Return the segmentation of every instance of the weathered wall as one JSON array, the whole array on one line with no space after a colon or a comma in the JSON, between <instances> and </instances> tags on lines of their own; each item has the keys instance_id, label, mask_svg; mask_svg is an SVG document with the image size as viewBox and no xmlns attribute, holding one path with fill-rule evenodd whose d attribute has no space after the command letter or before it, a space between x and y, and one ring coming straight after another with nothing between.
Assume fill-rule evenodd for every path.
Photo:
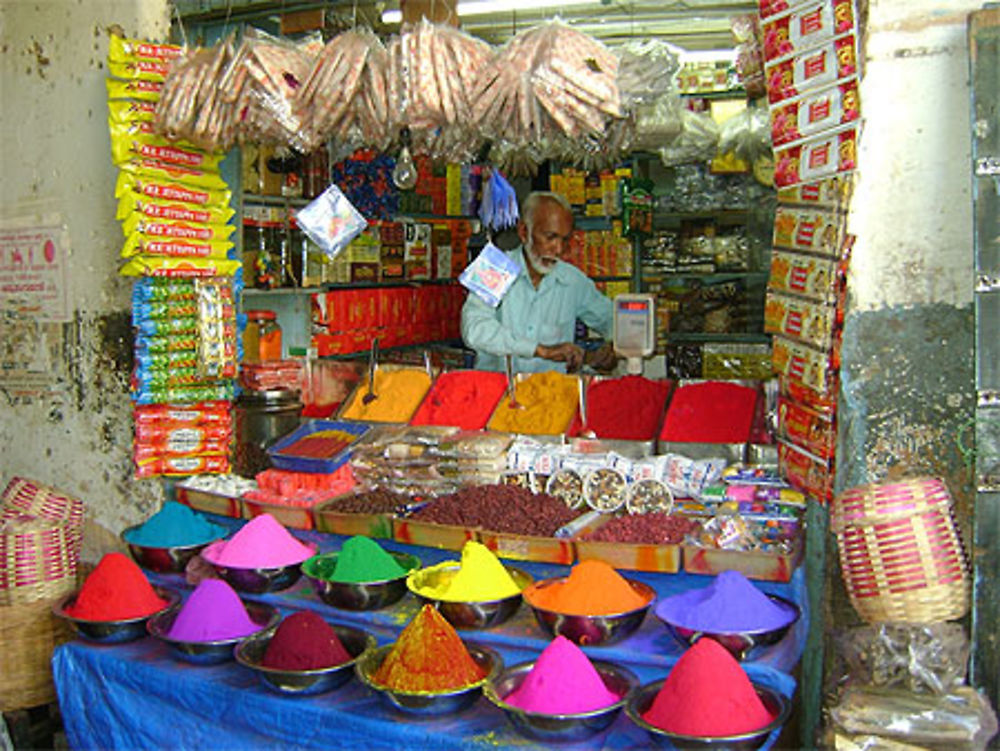
<instances>
[{"instance_id":1,"label":"weathered wall","mask_svg":"<svg viewBox=\"0 0 1000 751\"><path fill-rule=\"evenodd\" d=\"M969 440L968 424L974 407L972 245L967 14L980 6L967 0L875 0L869 8L862 91L865 125L859 157L859 180L849 220L850 231L858 237L852 258L842 360L841 447L838 456L838 487L921 473L942 475L959 501L967 522L972 490L958 442L963 434Z\"/></svg>"},{"instance_id":2,"label":"weathered wall","mask_svg":"<svg viewBox=\"0 0 1000 751\"><path fill-rule=\"evenodd\" d=\"M0 5L0 161L0 218L36 220L36 215L57 216L66 229L69 249L66 291L71 322L36 326L32 319L4 315L0 321L0 369L11 363L34 361L33 381L27 387L0 380L0 480L4 485L12 475L25 475L78 495L87 502L89 516L85 556L111 543L121 527L143 520L163 497L159 482L134 482L130 463L132 424L127 385L130 354L129 282L115 275L123 235L115 218L114 181L117 173L111 162L105 84L109 26L118 25L126 36L165 40L170 28L167 0L4 0Z\"/></svg>"}]
</instances>

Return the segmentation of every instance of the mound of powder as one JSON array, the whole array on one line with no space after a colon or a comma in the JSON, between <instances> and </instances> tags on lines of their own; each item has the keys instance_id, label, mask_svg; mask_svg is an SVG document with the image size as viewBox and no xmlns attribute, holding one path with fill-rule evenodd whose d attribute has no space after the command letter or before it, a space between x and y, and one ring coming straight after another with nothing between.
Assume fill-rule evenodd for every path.
<instances>
[{"instance_id":1,"label":"mound of powder","mask_svg":"<svg viewBox=\"0 0 1000 751\"><path fill-rule=\"evenodd\" d=\"M428 604L423 607L401 633L372 678L376 684L401 691L443 691L471 685L482 680L486 674L472 658L453 626L444 619L433 605Z\"/></svg>"},{"instance_id":2,"label":"mound of powder","mask_svg":"<svg viewBox=\"0 0 1000 751\"><path fill-rule=\"evenodd\" d=\"M78 619L97 621L113 621L133 619L151 615L165 608L169 603L157 594L143 572L133 560L121 553L111 552L105 554L84 582L72 606L66 609L67 614Z\"/></svg>"},{"instance_id":3,"label":"mound of powder","mask_svg":"<svg viewBox=\"0 0 1000 751\"><path fill-rule=\"evenodd\" d=\"M582 650L568 639L560 635L555 638L543 651L521 684L503 699L507 703L530 712L546 714L576 714L590 712L608 707L622 698L618 695L608 690L599 673Z\"/></svg>"},{"instance_id":4,"label":"mound of powder","mask_svg":"<svg viewBox=\"0 0 1000 751\"><path fill-rule=\"evenodd\" d=\"M217 540L226 534L226 528L212 522L185 505L172 501L166 501L162 508L141 525L124 533L125 542L146 547L163 547L192 546Z\"/></svg>"},{"instance_id":5,"label":"mound of powder","mask_svg":"<svg viewBox=\"0 0 1000 751\"><path fill-rule=\"evenodd\" d=\"M441 373L411 421L410 425L436 425L455 426L467 430L478 430L484 428L506 387L506 377L500 372L464 370Z\"/></svg>"},{"instance_id":6,"label":"mound of powder","mask_svg":"<svg viewBox=\"0 0 1000 751\"><path fill-rule=\"evenodd\" d=\"M648 604L646 599L642 596L610 565L600 560L584 560L574 566L565 580L551 583L547 586L530 589L526 596L531 605L553 612L575 615L611 615L633 611Z\"/></svg>"},{"instance_id":7,"label":"mound of powder","mask_svg":"<svg viewBox=\"0 0 1000 751\"><path fill-rule=\"evenodd\" d=\"M706 381L684 385L677 388L670 402L659 438L669 442L723 443L741 443L749 440L758 397L757 389L723 381Z\"/></svg>"},{"instance_id":8,"label":"mound of powder","mask_svg":"<svg viewBox=\"0 0 1000 751\"><path fill-rule=\"evenodd\" d=\"M311 670L331 667L345 663L352 659L333 628L320 616L312 611L306 610L294 612L282 620L266 647L261 663L265 667L287 670Z\"/></svg>"},{"instance_id":9,"label":"mound of powder","mask_svg":"<svg viewBox=\"0 0 1000 751\"><path fill-rule=\"evenodd\" d=\"M229 539L211 544L202 551L202 557L210 563L241 568L274 568L299 563L313 556L315 551L298 540L271 515L265 513L249 521Z\"/></svg>"},{"instance_id":10,"label":"mound of powder","mask_svg":"<svg viewBox=\"0 0 1000 751\"><path fill-rule=\"evenodd\" d=\"M167 634L169 638L181 641L196 642L219 641L243 637L259 631L262 627L251 619L241 599L228 583L219 579L203 579L182 606Z\"/></svg>"},{"instance_id":11,"label":"mound of powder","mask_svg":"<svg viewBox=\"0 0 1000 751\"><path fill-rule=\"evenodd\" d=\"M469 540L463 546L460 567L453 576L443 573L437 584L420 588L418 593L433 599L457 602L481 602L501 599L519 594L521 590L499 559L482 543ZM446 571L454 566L454 561L449 561L427 569L428 573L435 570Z\"/></svg>"},{"instance_id":12,"label":"mound of powder","mask_svg":"<svg viewBox=\"0 0 1000 751\"><path fill-rule=\"evenodd\" d=\"M796 618L795 610L771 599L754 585L740 571L728 570L717 575L709 586L701 589L691 590L664 599L657 605L656 612L658 617L677 626L698 631L724 633L771 630L787 625Z\"/></svg>"},{"instance_id":13,"label":"mound of powder","mask_svg":"<svg viewBox=\"0 0 1000 751\"><path fill-rule=\"evenodd\" d=\"M773 718L754 689L745 671L730 653L717 642L709 638L701 638L682 655L671 671L650 707L642 717L649 723L666 731L690 736L711 737L734 735L756 731L768 724Z\"/></svg>"},{"instance_id":14,"label":"mound of powder","mask_svg":"<svg viewBox=\"0 0 1000 751\"><path fill-rule=\"evenodd\" d=\"M400 578L408 572L398 562L375 541L365 536L358 535L350 538L343 543L330 579L336 582L374 582Z\"/></svg>"}]
</instances>

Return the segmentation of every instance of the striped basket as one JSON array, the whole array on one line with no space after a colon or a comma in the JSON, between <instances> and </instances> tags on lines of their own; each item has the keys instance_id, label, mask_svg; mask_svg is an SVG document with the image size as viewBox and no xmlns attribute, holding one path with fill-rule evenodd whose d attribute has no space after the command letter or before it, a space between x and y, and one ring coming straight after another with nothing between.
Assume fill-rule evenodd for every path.
<instances>
[{"instance_id":1,"label":"striped basket","mask_svg":"<svg viewBox=\"0 0 1000 751\"><path fill-rule=\"evenodd\" d=\"M836 534L842 573L849 598L862 619L869 623L901 622L928 623L960 618L968 611L971 588L967 556L952 516L952 500L946 485L938 478L922 477L889 484L871 484L850 489L836 497L831 508L831 529Z\"/></svg>"},{"instance_id":2,"label":"striped basket","mask_svg":"<svg viewBox=\"0 0 1000 751\"><path fill-rule=\"evenodd\" d=\"M57 700L51 667L51 660L54 648L74 637L67 623L52 612L53 600L41 599L35 602L0 606L0 711L7 712L44 705Z\"/></svg>"},{"instance_id":3,"label":"striped basket","mask_svg":"<svg viewBox=\"0 0 1000 751\"><path fill-rule=\"evenodd\" d=\"M0 498L0 606L19 604L56 598L72 591L75 587L83 534L84 504L80 500L37 482L16 476L10 482Z\"/></svg>"}]
</instances>

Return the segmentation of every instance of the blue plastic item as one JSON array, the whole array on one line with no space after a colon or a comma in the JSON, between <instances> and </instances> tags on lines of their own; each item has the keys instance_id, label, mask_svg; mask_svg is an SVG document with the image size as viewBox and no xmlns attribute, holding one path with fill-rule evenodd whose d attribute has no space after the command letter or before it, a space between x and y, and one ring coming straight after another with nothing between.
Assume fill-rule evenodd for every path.
<instances>
[{"instance_id":1,"label":"blue plastic item","mask_svg":"<svg viewBox=\"0 0 1000 751\"><path fill-rule=\"evenodd\" d=\"M272 464L275 468L298 472L333 473L349 460L352 445L369 430L370 425L363 423L320 420L312 420L299 426L296 430L280 439L266 450ZM301 439L322 431L335 430L356 436L347 446L332 457L324 458L301 456L285 453L286 449Z\"/></svg>"}]
</instances>

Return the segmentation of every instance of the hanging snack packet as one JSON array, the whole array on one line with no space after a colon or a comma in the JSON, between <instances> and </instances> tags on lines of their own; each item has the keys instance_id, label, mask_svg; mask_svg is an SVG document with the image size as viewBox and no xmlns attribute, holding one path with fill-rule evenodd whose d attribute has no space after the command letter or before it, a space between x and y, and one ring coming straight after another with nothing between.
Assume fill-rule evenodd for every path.
<instances>
[{"instance_id":1,"label":"hanging snack packet","mask_svg":"<svg viewBox=\"0 0 1000 751\"><path fill-rule=\"evenodd\" d=\"M497 307L504 296L514 282L521 270L517 263L501 250L491 243L487 243L477 257L461 273L458 281L492 307Z\"/></svg>"},{"instance_id":2,"label":"hanging snack packet","mask_svg":"<svg viewBox=\"0 0 1000 751\"><path fill-rule=\"evenodd\" d=\"M166 79L170 63L143 59L137 59L130 62L109 61L108 67L110 75L120 79L162 82Z\"/></svg>"},{"instance_id":3,"label":"hanging snack packet","mask_svg":"<svg viewBox=\"0 0 1000 751\"><path fill-rule=\"evenodd\" d=\"M128 190L119 200L117 218L127 225L136 215L144 220L162 220L193 223L204 225L227 225L234 213L233 209L227 205L197 207L178 202L145 197ZM126 236L133 230L124 228Z\"/></svg>"},{"instance_id":4,"label":"hanging snack packet","mask_svg":"<svg viewBox=\"0 0 1000 751\"><path fill-rule=\"evenodd\" d=\"M229 241L208 240L204 241L179 238L166 238L146 235L140 232L134 232L128 236L120 253L121 258L128 258L139 255L176 257L207 258L224 260L228 257L228 253L233 247L233 243Z\"/></svg>"},{"instance_id":5,"label":"hanging snack packet","mask_svg":"<svg viewBox=\"0 0 1000 751\"><path fill-rule=\"evenodd\" d=\"M148 101L120 99L108 101L109 113L109 123L121 123L130 124L147 123L152 124L156 109L156 103Z\"/></svg>"},{"instance_id":6,"label":"hanging snack packet","mask_svg":"<svg viewBox=\"0 0 1000 751\"><path fill-rule=\"evenodd\" d=\"M113 33L109 40L108 61L118 63L134 63L138 61L147 61L168 63L181 55L184 49L181 45L163 44L134 39L129 39Z\"/></svg>"},{"instance_id":7,"label":"hanging snack packet","mask_svg":"<svg viewBox=\"0 0 1000 751\"><path fill-rule=\"evenodd\" d=\"M131 173L134 177L156 182L180 182L187 186L217 191L227 191L228 186L222 178L217 169L208 169L165 162L161 160L149 157L136 157L119 165L121 171ZM116 187L116 195L120 194Z\"/></svg>"},{"instance_id":8,"label":"hanging snack packet","mask_svg":"<svg viewBox=\"0 0 1000 751\"><path fill-rule=\"evenodd\" d=\"M152 132L151 127L146 123L129 124L109 121L113 162L119 165L138 158L155 159L165 163L216 172L224 154L210 152L183 141L177 142L169 140Z\"/></svg>"},{"instance_id":9,"label":"hanging snack packet","mask_svg":"<svg viewBox=\"0 0 1000 751\"><path fill-rule=\"evenodd\" d=\"M323 251L326 256L331 259L336 258L350 242L366 228L367 222L364 218L343 194L337 185L331 184L322 194L298 212L296 216L297 224Z\"/></svg>"},{"instance_id":10,"label":"hanging snack packet","mask_svg":"<svg viewBox=\"0 0 1000 751\"><path fill-rule=\"evenodd\" d=\"M124 80L112 78L106 78L106 84L109 100L135 99L150 102L157 102L160 98L164 83L157 81L131 80Z\"/></svg>"},{"instance_id":11,"label":"hanging snack packet","mask_svg":"<svg viewBox=\"0 0 1000 751\"><path fill-rule=\"evenodd\" d=\"M133 257L119 269L119 274L127 277L131 276L189 278L220 276L232 276L242 269L242 262L237 260L227 260L212 258L173 257L145 255L139 255Z\"/></svg>"},{"instance_id":12,"label":"hanging snack packet","mask_svg":"<svg viewBox=\"0 0 1000 751\"><path fill-rule=\"evenodd\" d=\"M229 206L231 194L223 182L222 188L207 187L200 185L180 184L168 176L165 180L162 175L149 175L133 169L128 164L123 166L116 183L115 196L120 200L117 218L124 219L122 203L127 195L132 194L150 199L167 200L202 207L214 207Z\"/></svg>"}]
</instances>

